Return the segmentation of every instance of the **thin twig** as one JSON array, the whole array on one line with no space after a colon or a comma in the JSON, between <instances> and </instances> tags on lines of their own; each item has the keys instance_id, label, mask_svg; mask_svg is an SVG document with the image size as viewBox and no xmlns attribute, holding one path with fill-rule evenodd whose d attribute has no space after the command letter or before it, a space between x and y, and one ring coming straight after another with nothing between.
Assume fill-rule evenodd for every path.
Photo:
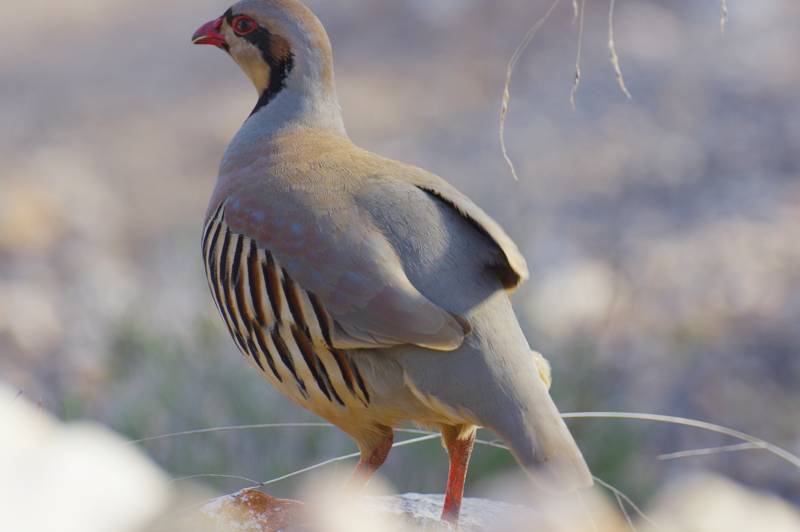
<instances>
[{"instance_id":1,"label":"thin twig","mask_svg":"<svg viewBox=\"0 0 800 532\"><path fill-rule=\"evenodd\" d=\"M281 481L295 476L336 462L359 457L360 453L357 452L327 460L322 462L282 476L266 481L260 482L257 486L261 487ZM392 444L392 448L400 447L429 440L440 437L438 433L422 436L417 438L413 438Z\"/></svg>"},{"instance_id":2,"label":"thin twig","mask_svg":"<svg viewBox=\"0 0 800 532\"><path fill-rule=\"evenodd\" d=\"M658 460L669 460L701 456L705 456L722 453L731 452L736 452L748 450L765 450L765 446L753 443L741 443L730 445L697 449L680 451L658 455Z\"/></svg>"},{"instance_id":3,"label":"thin twig","mask_svg":"<svg viewBox=\"0 0 800 532\"><path fill-rule=\"evenodd\" d=\"M639 506L634 503L632 499L623 492L609 483L593 475L593 478L598 484L612 492L612 494L620 497L639 514L639 516L647 521L656 527L656 523L643 512ZM510 449L505 445L484 440L476 439L475 443L506 450Z\"/></svg>"},{"instance_id":4,"label":"thin twig","mask_svg":"<svg viewBox=\"0 0 800 532\"><path fill-rule=\"evenodd\" d=\"M212 474L196 474L180 477L173 478L168 482L173 483L195 479L204 478L222 478L229 479L242 480L246 481L250 483L255 487L259 485L259 481L246 477L237 475L223 474Z\"/></svg>"},{"instance_id":5,"label":"thin twig","mask_svg":"<svg viewBox=\"0 0 800 532\"><path fill-rule=\"evenodd\" d=\"M633 523L631 518L628 512L624 502L619 494L615 493L614 494L615 499L630 528L635 532L637 530Z\"/></svg>"},{"instance_id":6,"label":"thin twig","mask_svg":"<svg viewBox=\"0 0 800 532\"><path fill-rule=\"evenodd\" d=\"M666 459L690 455L709 454L716 451L740 451L752 449L764 449L800 468L800 459L787 451L770 443L745 433L707 422L679 417L654 414L621 412L574 412L561 415L566 419L618 419L651 421L682 425L723 434L747 442L742 445L684 451L659 457ZM174 481L206 477L233 478L247 481L254 487L261 487L287 479L330 464L359 457L361 453L354 453L327 460L288 474L261 483L245 477L230 475L194 475L176 479ZM291 427L335 427L326 423L273 423L275 424L244 425L196 430L157 436L137 441L146 441L173 436L204 433L227 430L242 430L256 428ZM634 526L625 505L629 506L643 519L652 525L657 526L629 496L606 481L594 476L595 482L610 491L615 497L629 525ZM398 447L438 438L440 434L418 429L395 429L399 432L423 434L423 436L395 443L392 447ZM508 450L506 445L494 441L476 440L477 444Z\"/></svg>"},{"instance_id":7,"label":"thin twig","mask_svg":"<svg viewBox=\"0 0 800 532\"><path fill-rule=\"evenodd\" d=\"M706 449L683 451L667 454L660 457L675 455L676 457L694 456L716 452L730 452L757 449L765 450L800 468L800 458L786 450L768 442L748 434L708 422L680 417L655 414L623 412L575 412L562 414L563 419L622 419L652 421L683 425L723 434L744 441L745 445L740 444ZM337 428L333 424L318 422L274 423L215 427L164 434L131 441L130 443L136 443L147 442L172 437L228 431L268 428L301 427L312 427ZM432 432L418 429L397 428L396 432L427 435L436 435ZM487 443L493 445L499 445L497 441Z\"/></svg>"},{"instance_id":8,"label":"thin twig","mask_svg":"<svg viewBox=\"0 0 800 532\"><path fill-rule=\"evenodd\" d=\"M215 427L183 431L152 436L136 440L129 440L128 443L134 444L147 442L174 437L232 431L274 428L315 427L338 429L335 425L329 423L319 422L289 422L287 423L275 423L253 424ZM427 435L432 434L434 432L418 429L395 428L395 432Z\"/></svg>"},{"instance_id":9,"label":"thin twig","mask_svg":"<svg viewBox=\"0 0 800 532\"><path fill-rule=\"evenodd\" d=\"M613 22L616 0L610 0L609 14L608 19L608 28L609 32L608 37L608 46L610 54L610 60L615 73L618 84L621 90L627 98L631 99L632 97L626 86L620 65L619 59L616 48L614 36L614 27Z\"/></svg>"},{"instance_id":10,"label":"thin twig","mask_svg":"<svg viewBox=\"0 0 800 532\"><path fill-rule=\"evenodd\" d=\"M514 52L508 64L506 77L501 107L499 132L501 148L503 156L515 180L519 180L515 167L508 154L505 139L505 123L509 107L510 95L510 85L514 69L521 56L535 35L548 19L554 10L560 2L560 0L555 0L545 13L528 31Z\"/></svg>"},{"instance_id":11,"label":"thin twig","mask_svg":"<svg viewBox=\"0 0 800 532\"><path fill-rule=\"evenodd\" d=\"M641 420L675 424L683 425L719 433L749 443L757 445L800 469L800 458L788 451L764 440L742 432L708 422L674 416L640 413L616 412L576 412L562 414L563 419L589 419L593 418L608 419L620 419Z\"/></svg>"},{"instance_id":12,"label":"thin twig","mask_svg":"<svg viewBox=\"0 0 800 532\"><path fill-rule=\"evenodd\" d=\"M618 412L575 412L562 414L563 419L615 419L640 420L682 425L723 434L744 441L744 445L734 445L714 448L683 451L658 457L666 459L720 452L729 452L756 449L764 449L795 466L800 468L800 459L788 451L770 443L745 433L708 422L674 416L642 413ZM152 437L136 441L147 441L174 436L205 433L228 430L242 430L256 428L291 427L320 427L333 428L333 425L325 423L276 423L272 424L244 425L193 430ZM254 488L264 486L337 462L358 457L361 453L354 453L334 458L264 482L257 482L249 478L230 475L195 475L174 480L208 477L235 478L252 483ZM657 526L626 493L594 475L595 482L613 493L630 524L632 523L623 502L632 508L643 519L652 525ZM394 443L393 448L438 438L440 434L417 429L396 429L397 432L417 433L423 436ZM508 450L507 446L495 441L476 440L477 444Z\"/></svg>"},{"instance_id":13,"label":"thin twig","mask_svg":"<svg viewBox=\"0 0 800 532\"><path fill-rule=\"evenodd\" d=\"M358 458L360 455L359 451L350 454L333 458L304 468L269 480L257 483L257 487L261 487L278 482L327 465L338 462L354 458Z\"/></svg>"},{"instance_id":14,"label":"thin twig","mask_svg":"<svg viewBox=\"0 0 800 532\"><path fill-rule=\"evenodd\" d=\"M579 14L579 7L578 0L572 0L573 16L572 25L573 23L574 25L578 18Z\"/></svg>"},{"instance_id":15,"label":"thin twig","mask_svg":"<svg viewBox=\"0 0 800 532\"><path fill-rule=\"evenodd\" d=\"M130 440L128 443L136 444L174 437L219 432L268 428L312 427L335 427L329 423L317 422L295 422L293 423L274 423L243 425L227 426L190 430L159 435L147 437L135 440Z\"/></svg>"},{"instance_id":16,"label":"thin twig","mask_svg":"<svg viewBox=\"0 0 800 532\"><path fill-rule=\"evenodd\" d=\"M680 417L655 414L623 412L576 412L562 414L563 419L620 419L653 421L683 425L723 434L744 441L745 445L740 444L715 448L684 451L663 455L659 458L677 454L676 458L687 456L694 456L716 452L730 452L757 449L763 449L800 468L800 458L788 451L766 441L742 432L708 422ZM313 427L336 428L333 424L318 422L297 423L273 423L216 427L192 430L159 435L131 441L130 443L136 443L147 442L172 437L228 431L268 428L301 427ZM436 435L432 432L418 429L410 429L398 428L396 432L427 435ZM497 441L487 443L493 445L498 445Z\"/></svg>"},{"instance_id":17,"label":"thin twig","mask_svg":"<svg viewBox=\"0 0 800 532\"><path fill-rule=\"evenodd\" d=\"M581 65L582 45L584 30L584 18L585 14L586 0L582 0L579 9L579 24L576 61L575 66L575 72L573 85L570 94L570 102L574 112L576 109L576 102L575 98L581 81ZM577 9L577 0L574 0L574 4Z\"/></svg>"},{"instance_id":18,"label":"thin twig","mask_svg":"<svg viewBox=\"0 0 800 532\"><path fill-rule=\"evenodd\" d=\"M269 480L258 482L254 480L254 487L263 487L322 467L335 463L359 457L360 453L357 452L329 459L293 472ZM392 448L400 447L433 439L440 437L438 433L431 433L417 438L413 438L392 444ZM233 495L229 493L227 496Z\"/></svg>"},{"instance_id":19,"label":"thin twig","mask_svg":"<svg viewBox=\"0 0 800 532\"><path fill-rule=\"evenodd\" d=\"M721 34L725 33L727 23L728 15L728 9L727 0L720 0L720 30Z\"/></svg>"},{"instance_id":20,"label":"thin twig","mask_svg":"<svg viewBox=\"0 0 800 532\"><path fill-rule=\"evenodd\" d=\"M660 528L660 526L647 515L639 506L634 503L632 499L623 492L609 483L596 476L593 476L594 481L611 492L617 497L621 498L626 503L633 508L640 517L656 528Z\"/></svg>"}]
</instances>

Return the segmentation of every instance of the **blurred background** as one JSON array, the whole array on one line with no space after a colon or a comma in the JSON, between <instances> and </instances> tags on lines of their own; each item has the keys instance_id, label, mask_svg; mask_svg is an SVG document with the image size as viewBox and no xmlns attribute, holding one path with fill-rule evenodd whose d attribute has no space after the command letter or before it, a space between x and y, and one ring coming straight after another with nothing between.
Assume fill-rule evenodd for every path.
<instances>
[{"instance_id":1,"label":"blurred background","mask_svg":"<svg viewBox=\"0 0 800 532\"><path fill-rule=\"evenodd\" d=\"M554 369L553 393L562 411L634 411L688 416L731 426L800 453L800 60L800 4L792 0L732 1L725 36L719 30L720 3L714 0L619 1L615 21L617 47L632 101L618 89L606 48L608 2L587 0L581 83L574 112L569 104L578 35L569 0L563 0L521 59L514 76L506 136L521 179L513 181L498 146L498 117L507 61L521 38L551 3L537 0L337 1L308 0L332 35L340 97L351 138L371 150L428 168L466 192L508 229L529 261L533 277L514 297L531 345L550 359ZM0 379L63 420L93 419L133 439L191 429L258 423L319 421L272 390L238 355L208 295L198 249L203 215L224 147L255 104L256 94L233 62L221 52L188 44L194 30L229 7L223 0L88 0L57 3L31 0L10 5L0 58ZM658 461L658 454L732 442L697 430L638 421L576 420L568 422L596 474L645 503L668 479L705 468L800 503L800 472L768 454L753 450L677 461ZM223 474L266 480L354 450L353 442L334 429L297 427L219 432L161 439L141 447L172 475ZM395 449L383 471L398 491L441 492L446 478L447 456L436 441ZM496 475L517 467L504 451L482 447L476 451L467 494L476 496ZM237 490L243 481L209 477L207 484L218 491ZM268 489L274 495L291 496L297 485L287 480Z\"/></svg>"}]
</instances>

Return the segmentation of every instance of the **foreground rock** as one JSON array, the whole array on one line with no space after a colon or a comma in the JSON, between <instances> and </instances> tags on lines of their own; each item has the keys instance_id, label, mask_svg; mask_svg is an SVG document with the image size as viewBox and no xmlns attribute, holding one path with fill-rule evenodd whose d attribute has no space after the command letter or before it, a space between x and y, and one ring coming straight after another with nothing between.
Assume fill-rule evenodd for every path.
<instances>
[{"instance_id":1,"label":"foreground rock","mask_svg":"<svg viewBox=\"0 0 800 532\"><path fill-rule=\"evenodd\" d=\"M201 509L218 531L229 530L261 532L296 531L314 531L321 530L315 525L317 508L308 511L305 505L297 501L274 498L258 490L248 489L229 496L217 498L206 505ZM442 509L443 495L409 493L395 496L372 496L361 499L350 515L353 521L351 525L360 529L377 520L384 526L390 526L391 530L448 531L453 529L439 519ZM474 498L465 498L463 503L459 530L466 532L493 530L499 523L506 522L513 515L519 517L529 513L533 517L531 510L510 504Z\"/></svg>"},{"instance_id":2,"label":"foreground rock","mask_svg":"<svg viewBox=\"0 0 800 532\"><path fill-rule=\"evenodd\" d=\"M310 489L301 496L308 504L274 498L253 489L209 501L210 493L169 482L169 477L133 445L98 425L61 423L18 394L0 385L0 503L0 531L49 532L268 532L280 530L314 532L395 532L446 531L451 529L439 521L442 495L367 496L355 502L343 493L342 483L327 484L319 477L309 478ZM774 495L753 491L723 478L709 475L694 475L676 480L661 491L647 511L651 520L633 514L634 526L642 532L800 532L800 513L795 506ZM593 491L577 499L553 500L525 495L524 485L504 480L493 494L504 500L524 500L526 507L478 499L465 499L460 530L467 532L627 532L631 530L618 508Z\"/></svg>"},{"instance_id":3,"label":"foreground rock","mask_svg":"<svg viewBox=\"0 0 800 532\"><path fill-rule=\"evenodd\" d=\"M311 498L308 504L275 498L253 489L247 489L231 495L215 499L202 508L210 527L217 532L237 531L260 532L441 532L456 530L439 519L442 509L443 495L409 493L401 495L344 498L341 493L318 492L319 498ZM571 532L587 530L598 532L613 532L626 530L627 526L619 514L603 500L588 494L578 501L573 499L566 505L564 500L547 502L547 507L529 508L512 504L483 499L471 498L464 499L458 531L464 532Z\"/></svg>"}]
</instances>

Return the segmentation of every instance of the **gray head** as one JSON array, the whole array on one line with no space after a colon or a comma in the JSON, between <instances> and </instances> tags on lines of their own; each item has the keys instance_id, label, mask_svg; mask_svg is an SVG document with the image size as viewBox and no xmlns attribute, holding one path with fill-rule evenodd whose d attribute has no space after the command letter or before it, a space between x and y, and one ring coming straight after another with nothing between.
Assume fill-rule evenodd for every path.
<instances>
[{"instance_id":1,"label":"gray head","mask_svg":"<svg viewBox=\"0 0 800 532\"><path fill-rule=\"evenodd\" d=\"M205 24L197 30L192 39L192 43L213 45L227 52L239 65L254 85L260 96L254 113L271 102L283 91L296 91L301 97L326 100L335 98L331 45L326 31L316 16L298 0L242 0L231 7L220 17Z\"/></svg>"}]
</instances>

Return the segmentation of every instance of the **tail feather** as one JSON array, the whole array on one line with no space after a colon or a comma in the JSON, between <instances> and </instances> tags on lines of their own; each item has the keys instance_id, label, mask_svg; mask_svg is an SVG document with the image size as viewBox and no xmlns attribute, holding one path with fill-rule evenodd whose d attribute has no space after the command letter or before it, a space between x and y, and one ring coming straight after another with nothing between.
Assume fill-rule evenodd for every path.
<instances>
[{"instance_id":1,"label":"tail feather","mask_svg":"<svg viewBox=\"0 0 800 532\"><path fill-rule=\"evenodd\" d=\"M491 427L502 438L507 442L517 460L534 481L546 489L560 491L572 491L591 486L593 482L592 474L580 450L558 411L548 392L544 378L531 380L524 388L524 397L519 397L520 388L517 389L518 403L507 410L510 414L501 419L497 426Z\"/></svg>"}]
</instances>

